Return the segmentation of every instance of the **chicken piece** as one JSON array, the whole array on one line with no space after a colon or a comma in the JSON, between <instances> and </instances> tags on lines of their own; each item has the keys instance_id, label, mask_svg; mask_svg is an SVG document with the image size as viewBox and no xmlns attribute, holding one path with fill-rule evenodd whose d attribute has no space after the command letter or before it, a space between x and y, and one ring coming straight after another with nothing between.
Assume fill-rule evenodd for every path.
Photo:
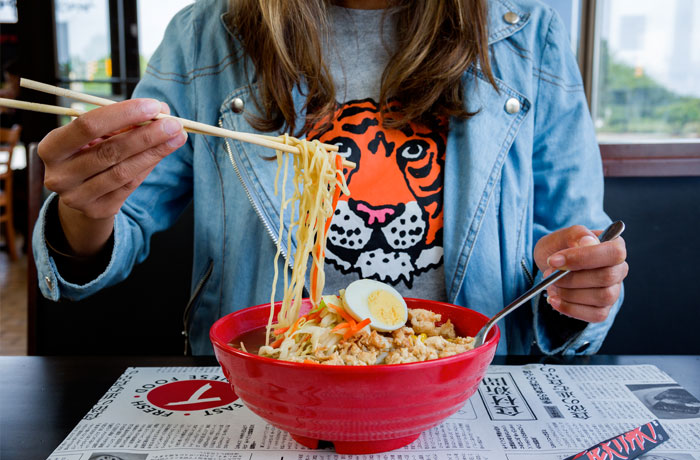
<instances>
[{"instance_id":1,"label":"chicken piece","mask_svg":"<svg viewBox=\"0 0 700 460\"><path fill-rule=\"evenodd\" d=\"M462 344L449 343L443 350L439 352L439 357L441 358L456 355L472 349L473 347L472 345Z\"/></svg>"},{"instance_id":2,"label":"chicken piece","mask_svg":"<svg viewBox=\"0 0 700 460\"><path fill-rule=\"evenodd\" d=\"M364 364L360 362L355 356L347 354L341 354L341 359L343 360L344 364L350 366L361 365Z\"/></svg>"},{"instance_id":3,"label":"chicken piece","mask_svg":"<svg viewBox=\"0 0 700 460\"><path fill-rule=\"evenodd\" d=\"M419 360L409 352L408 348L400 348L395 350L388 353L385 359L384 364L397 364L413 362L417 362Z\"/></svg>"},{"instance_id":4,"label":"chicken piece","mask_svg":"<svg viewBox=\"0 0 700 460\"><path fill-rule=\"evenodd\" d=\"M425 340L425 345L435 351L440 358L450 356L464 352L473 348L473 338L460 338L450 341L440 336L436 336L434 337L430 337Z\"/></svg>"},{"instance_id":5,"label":"chicken piece","mask_svg":"<svg viewBox=\"0 0 700 460\"><path fill-rule=\"evenodd\" d=\"M370 351L380 351L385 349L391 346L390 341L379 334L376 330L372 330L369 335L366 334L362 336L359 342L364 348Z\"/></svg>"},{"instance_id":6,"label":"chicken piece","mask_svg":"<svg viewBox=\"0 0 700 460\"><path fill-rule=\"evenodd\" d=\"M445 322L445 323L440 326L438 330L438 334L443 337L451 339L455 339L457 336L455 331L454 326L449 319Z\"/></svg>"},{"instance_id":7,"label":"chicken piece","mask_svg":"<svg viewBox=\"0 0 700 460\"><path fill-rule=\"evenodd\" d=\"M434 336L439 335L439 330L435 324L441 320L441 315L425 309L408 309L408 316L412 327L416 334L420 334L424 333L428 336Z\"/></svg>"},{"instance_id":8,"label":"chicken piece","mask_svg":"<svg viewBox=\"0 0 700 460\"><path fill-rule=\"evenodd\" d=\"M456 337L453 341L453 343L461 345L469 345L471 350L472 347L473 349L474 337Z\"/></svg>"},{"instance_id":9,"label":"chicken piece","mask_svg":"<svg viewBox=\"0 0 700 460\"><path fill-rule=\"evenodd\" d=\"M438 358L438 351L428 346L421 340L413 340L410 346L398 348L388 353L384 362L387 364L414 362L430 360Z\"/></svg>"},{"instance_id":10,"label":"chicken piece","mask_svg":"<svg viewBox=\"0 0 700 460\"><path fill-rule=\"evenodd\" d=\"M437 359L438 355L437 351L434 348L427 346L425 342L421 340L416 340L414 345L408 351L419 360L417 361L424 361L433 359Z\"/></svg>"},{"instance_id":11,"label":"chicken piece","mask_svg":"<svg viewBox=\"0 0 700 460\"><path fill-rule=\"evenodd\" d=\"M322 364L331 365L343 365L345 364L343 360L337 352L334 353L328 357L319 359L320 360Z\"/></svg>"},{"instance_id":12,"label":"chicken piece","mask_svg":"<svg viewBox=\"0 0 700 460\"><path fill-rule=\"evenodd\" d=\"M403 327L396 330L392 332L393 342L393 346L396 348L409 347L412 345L411 336L415 334L413 329L409 327Z\"/></svg>"},{"instance_id":13,"label":"chicken piece","mask_svg":"<svg viewBox=\"0 0 700 460\"><path fill-rule=\"evenodd\" d=\"M424 345L438 351L442 350L451 343L441 336L434 336L425 338Z\"/></svg>"},{"instance_id":14,"label":"chicken piece","mask_svg":"<svg viewBox=\"0 0 700 460\"><path fill-rule=\"evenodd\" d=\"M347 365L372 365L376 363L377 357L377 352L362 351L356 355L341 355L342 358Z\"/></svg>"}]
</instances>

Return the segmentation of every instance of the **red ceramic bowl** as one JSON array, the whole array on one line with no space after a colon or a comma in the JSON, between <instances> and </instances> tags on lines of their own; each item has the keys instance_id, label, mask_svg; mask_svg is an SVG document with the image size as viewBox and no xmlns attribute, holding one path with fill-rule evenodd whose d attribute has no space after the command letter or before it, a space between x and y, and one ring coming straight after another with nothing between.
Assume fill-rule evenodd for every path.
<instances>
[{"instance_id":1,"label":"red ceramic bowl","mask_svg":"<svg viewBox=\"0 0 700 460\"><path fill-rule=\"evenodd\" d=\"M237 311L220 319L211 327L210 336L216 356L235 392L250 409L272 425L289 432L297 442L310 448L316 448L320 440L333 442L337 454L365 454L389 451L411 443L425 430L432 428L457 411L476 390L494 356L500 333L497 327L492 328L484 346L455 356L417 363L369 366L334 366L294 363L254 355L231 347L228 343L245 333L267 325L269 312L269 303ZM454 322L457 334L474 336L488 320L486 316L469 309L445 303L406 298L408 308L424 308L438 313Z\"/></svg>"}]
</instances>

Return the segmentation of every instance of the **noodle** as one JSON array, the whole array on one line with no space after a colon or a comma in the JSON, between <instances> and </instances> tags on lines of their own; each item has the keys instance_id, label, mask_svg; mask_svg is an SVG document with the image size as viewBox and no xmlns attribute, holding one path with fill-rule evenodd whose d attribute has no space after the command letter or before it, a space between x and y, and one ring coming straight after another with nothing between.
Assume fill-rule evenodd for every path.
<instances>
[{"instance_id":1,"label":"noodle","mask_svg":"<svg viewBox=\"0 0 700 460\"><path fill-rule=\"evenodd\" d=\"M275 193L278 194L278 186L280 171L283 167L282 180L281 205L274 275L271 296L271 309L268 324L268 342L273 320L273 308L276 286L279 275L277 265L281 251L281 244L285 209L292 203L290 223L287 235L287 246L291 252L292 235L295 231L296 247L294 253L291 274L288 275L286 267L284 273L284 293L281 308L277 316L277 327L291 326L299 317L307 269L311 255L310 286L310 299L314 308L319 304L325 280L324 265L327 232L340 193L349 194L342 169L342 157L335 152L328 152L318 140L308 141L294 138L285 134L283 138L285 144L299 147L299 154L293 154L293 196L288 199L285 195L288 172L288 156L277 150L277 170L275 182Z\"/></svg>"},{"instance_id":2,"label":"noodle","mask_svg":"<svg viewBox=\"0 0 700 460\"><path fill-rule=\"evenodd\" d=\"M408 309L400 294L390 287L373 280L357 280L336 295L322 295L325 282L324 267L326 239L340 194L349 195L343 169L343 157L335 152L328 152L319 141L305 141L285 135L281 139L285 144L297 147L299 151L291 156L276 151L277 167L274 186L275 194L280 196L279 234L274 262L274 273L270 301L270 309L264 343L257 351L260 356L308 364L347 365L395 364L436 359L464 352L473 347L473 337L458 337L449 319L443 323L440 314L421 309ZM283 276L284 291L280 309L275 320L274 313L275 290L279 276L279 260L287 209L291 205L286 242L288 249ZM358 295L368 299L381 299L381 310L393 313L389 315L375 315L370 304L366 312L359 312ZM307 270L310 282L309 297L313 307L302 316L301 309ZM292 171L292 197L286 196L290 162ZM385 318L400 318L387 325ZM392 297L379 296L380 291ZM245 351L245 345L240 341L240 348ZM293 240L296 245L291 255ZM367 291L360 295L358 289ZM408 316L411 326L405 322Z\"/></svg>"}]
</instances>

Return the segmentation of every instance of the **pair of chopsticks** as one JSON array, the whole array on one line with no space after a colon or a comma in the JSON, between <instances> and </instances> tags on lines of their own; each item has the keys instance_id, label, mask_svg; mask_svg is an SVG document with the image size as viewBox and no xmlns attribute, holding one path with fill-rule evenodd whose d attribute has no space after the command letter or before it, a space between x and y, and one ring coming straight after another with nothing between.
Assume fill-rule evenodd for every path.
<instances>
[{"instance_id":1,"label":"pair of chopsticks","mask_svg":"<svg viewBox=\"0 0 700 460\"><path fill-rule=\"evenodd\" d=\"M233 139L273 149L296 154L300 153L299 147L285 144L281 137L270 136L234 131L190 120L161 113L155 119L170 118L178 120L188 132ZM20 86L42 92L73 99L94 105L103 106L114 104L116 101L70 90L23 78L20 81ZM66 116L77 117L83 115L86 111L44 104L0 98L0 106ZM323 144L324 148L329 151L338 151L337 145ZM356 164L343 160L343 166L353 168Z\"/></svg>"}]
</instances>

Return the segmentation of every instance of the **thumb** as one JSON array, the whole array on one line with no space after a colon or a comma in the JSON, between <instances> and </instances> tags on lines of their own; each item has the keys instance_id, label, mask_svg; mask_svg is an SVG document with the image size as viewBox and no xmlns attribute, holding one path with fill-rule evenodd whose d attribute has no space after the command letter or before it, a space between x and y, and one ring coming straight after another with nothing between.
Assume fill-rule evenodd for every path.
<instances>
[{"instance_id":1,"label":"thumb","mask_svg":"<svg viewBox=\"0 0 700 460\"><path fill-rule=\"evenodd\" d=\"M535 261L542 272L551 267L550 258L560 251L565 249L600 244L594 232L584 226L576 225L567 228L555 231L541 238L538 242L535 248Z\"/></svg>"}]
</instances>

